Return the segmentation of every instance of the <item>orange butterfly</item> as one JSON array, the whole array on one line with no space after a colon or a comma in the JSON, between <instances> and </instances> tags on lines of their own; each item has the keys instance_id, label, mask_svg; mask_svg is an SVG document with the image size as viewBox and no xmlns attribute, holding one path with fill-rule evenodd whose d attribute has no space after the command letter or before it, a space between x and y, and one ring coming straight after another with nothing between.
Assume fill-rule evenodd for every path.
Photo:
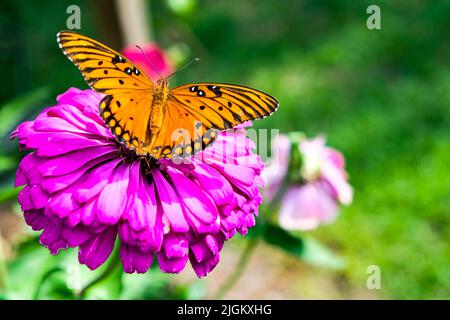
<instances>
[{"instance_id":1,"label":"orange butterfly","mask_svg":"<svg viewBox=\"0 0 450 320\"><path fill-rule=\"evenodd\" d=\"M272 96L254 89L242 86L217 83L208 83L188 84L169 90L167 78L158 79L156 87L152 82L140 69L116 51L88 37L69 31L62 31L57 34L57 40L65 55L78 67L87 83L91 88L106 95L100 103L100 114L118 140L140 155L149 155L155 158L170 158L174 156L186 156L202 150L215 140L217 130L226 130L246 121L267 117L277 109L279 103Z\"/></svg>"}]
</instances>

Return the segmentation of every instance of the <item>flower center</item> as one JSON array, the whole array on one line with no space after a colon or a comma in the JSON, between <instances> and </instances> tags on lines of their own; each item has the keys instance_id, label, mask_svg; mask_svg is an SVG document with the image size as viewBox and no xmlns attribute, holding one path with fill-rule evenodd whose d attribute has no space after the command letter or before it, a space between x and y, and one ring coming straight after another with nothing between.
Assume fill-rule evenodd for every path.
<instances>
[{"instance_id":1,"label":"flower center","mask_svg":"<svg viewBox=\"0 0 450 320\"><path fill-rule=\"evenodd\" d=\"M145 155L137 155L135 151L128 148L125 145L121 144L119 146L119 152L122 157L124 157L124 160L128 163L132 163L135 161L140 161L143 174L146 175L150 173L152 168L155 168L157 165L157 159L148 155L144 156Z\"/></svg>"}]
</instances>

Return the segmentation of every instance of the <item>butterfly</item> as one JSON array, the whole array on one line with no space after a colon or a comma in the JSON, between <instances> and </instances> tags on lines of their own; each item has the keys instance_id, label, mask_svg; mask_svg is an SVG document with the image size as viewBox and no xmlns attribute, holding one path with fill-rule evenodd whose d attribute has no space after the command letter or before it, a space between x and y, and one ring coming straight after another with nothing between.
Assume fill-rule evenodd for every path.
<instances>
[{"instance_id":1,"label":"butterfly","mask_svg":"<svg viewBox=\"0 0 450 320\"><path fill-rule=\"evenodd\" d=\"M128 148L135 151L138 156L150 156L157 159L188 156L205 149L217 136L218 131L230 129L243 122L267 117L277 110L279 104L275 98L261 91L244 86L218 83L205 83L187 84L169 90L167 78L160 77L155 86L142 70L119 53L99 42L86 36L70 31L62 31L57 34L57 41L64 54L78 67L88 85L93 89L105 95L99 104L100 115L118 140Z\"/></svg>"}]
</instances>

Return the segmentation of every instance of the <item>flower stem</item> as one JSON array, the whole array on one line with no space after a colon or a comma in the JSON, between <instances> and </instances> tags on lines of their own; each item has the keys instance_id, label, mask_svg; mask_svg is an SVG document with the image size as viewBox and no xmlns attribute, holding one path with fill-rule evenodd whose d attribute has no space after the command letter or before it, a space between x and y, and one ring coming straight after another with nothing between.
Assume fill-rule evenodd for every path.
<instances>
[{"instance_id":1,"label":"flower stem","mask_svg":"<svg viewBox=\"0 0 450 320\"><path fill-rule=\"evenodd\" d=\"M231 274L225 281L223 285L219 288L213 299L217 300L223 298L236 283L241 277L258 242L258 237L254 237L248 240L247 245L242 253L239 261L235 268L236 271Z\"/></svg>"},{"instance_id":2,"label":"flower stem","mask_svg":"<svg viewBox=\"0 0 450 320\"><path fill-rule=\"evenodd\" d=\"M89 289L90 289L94 286L99 283L113 273L117 266L119 265L120 261L120 249L116 248L115 248L111 257L110 262L107 267L99 276L94 279L81 289L77 295L78 295L79 299L85 299L87 293Z\"/></svg>"}]
</instances>

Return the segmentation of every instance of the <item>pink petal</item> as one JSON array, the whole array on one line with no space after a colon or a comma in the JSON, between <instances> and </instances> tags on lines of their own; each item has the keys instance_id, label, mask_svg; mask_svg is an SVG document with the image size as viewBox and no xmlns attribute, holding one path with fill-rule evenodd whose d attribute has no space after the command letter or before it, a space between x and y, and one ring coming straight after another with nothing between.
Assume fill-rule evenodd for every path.
<instances>
[{"instance_id":1,"label":"pink petal","mask_svg":"<svg viewBox=\"0 0 450 320\"><path fill-rule=\"evenodd\" d=\"M125 207L127 203L127 192L129 176L129 165L124 164L117 167L109 179L109 183L106 184L100 193L97 202L97 217L100 222L107 224L116 224L124 213Z\"/></svg>"},{"instance_id":2,"label":"pink petal","mask_svg":"<svg viewBox=\"0 0 450 320\"><path fill-rule=\"evenodd\" d=\"M150 267L151 266L154 254L153 252L144 252L134 246L130 246L122 242L121 247L120 254L123 266L124 271L127 273L132 273L136 272L139 273L143 273L147 272Z\"/></svg>"},{"instance_id":3,"label":"pink petal","mask_svg":"<svg viewBox=\"0 0 450 320\"><path fill-rule=\"evenodd\" d=\"M63 175L74 171L80 168L87 163L92 160L110 153L116 152L115 148L111 146L101 146L103 147L89 148L81 148L81 149L58 157L52 158L42 163L39 167L39 172L44 176L48 176Z\"/></svg>"},{"instance_id":4,"label":"pink petal","mask_svg":"<svg viewBox=\"0 0 450 320\"><path fill-rule=\"evenodd\" d=\"M183 213L183 210L181 206L180 200L178 196L173 188L166 180L158 170L154 169L152 173L155 184L155 190L157 190L159 199L165 216L169 222L172 230L176 232L187 232L190 228L188 223Z\"/></svg>"},{"instance_id":5,"label":"pink petal","mask_svg":"<svg viewBox=\"0 0 450 320\"><path fill-rule=\"evenodd\" d=\"M215 222L218 216L217 208L208 196L192 181L178 171L168 168L167 171L173 182L177 187L177 192L186 209L193 215L194 221L190 221L198 228L202 228Z\"/></svg>"},{"instance_id":6,"label":"pink petal","mask_svg":"<svg viewBox=\"0 0 450 320\"><path fill-rule=\"evenodd\" d=\"M112 175L117 166L122 162L121 158L110 161L98 166L91 171L87 174L78 182L74 191L74 199L79 203L84 203L90 201L94 197L98 195L109 182Z\"/></svg>"},{"instance_id":7,"label":"pink petal","mask_svg":"<svg viewBox=\"0 0 450 320\"><path fill-rule=\"evenodd\" d=\"M279 216L279 222L282 227L288 230L308 230L316 228L321 223L331 222L335 218L338 211L336 203L330 193L331 190L326 188L321 182L317 182L313 183L308 183L302 186L297 187L293 187L286 192L282 200Z\"/></svg>"},{"instance_id":8,"label":"pink petal","mask_svg":"<svg viewBox=\"0 0 450 320\"><path fill-rule=\"evenodd\" d=\"M89 269L94 270L103 264L108 258L113 250L117 232L115 228L112 227L107 229L103 232L94 236L89 240L80 245L79 250L78 258L80 263L86 265Z\"/></svg>"}]
</instances>

